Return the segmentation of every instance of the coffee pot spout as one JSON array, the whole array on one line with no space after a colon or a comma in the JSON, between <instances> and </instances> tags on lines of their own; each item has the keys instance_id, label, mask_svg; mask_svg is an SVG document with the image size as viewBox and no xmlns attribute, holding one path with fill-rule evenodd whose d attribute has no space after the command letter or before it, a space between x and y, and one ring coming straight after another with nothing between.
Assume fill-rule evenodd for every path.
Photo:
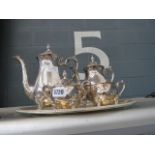
<instances>
[{"instance_id":1,"label":"coffee pot spout","mask_svg":"<svg viewBox=\"0 0 155 155\"><path fill-rule=\"evenodd\" d=\"M31 99L33 99L34 95L33 96L34 92L34 87L29 85L27 73L26 66L23 60L20 56L15 56L14 58L21 64L22 72L22 81L25 92L27 96Z\"/></svg>"}]
</instances>

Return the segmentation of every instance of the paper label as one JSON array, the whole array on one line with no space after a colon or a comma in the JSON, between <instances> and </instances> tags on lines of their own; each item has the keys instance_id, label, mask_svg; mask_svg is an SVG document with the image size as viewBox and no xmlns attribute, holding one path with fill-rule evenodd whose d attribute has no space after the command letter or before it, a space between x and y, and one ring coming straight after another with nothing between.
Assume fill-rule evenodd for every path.
<instances>
[{"instance_id":1,"label":"paper label","mask_svg":"<svg viewBox=\"0 0 155 155\"><path fill-rule=\"evenodd\" d=\"M59 97L66 97L67 93L67 91L65 87L58 87L54 88L52 92L52 96L56 98Z\"/></svg>"}]
</instances>

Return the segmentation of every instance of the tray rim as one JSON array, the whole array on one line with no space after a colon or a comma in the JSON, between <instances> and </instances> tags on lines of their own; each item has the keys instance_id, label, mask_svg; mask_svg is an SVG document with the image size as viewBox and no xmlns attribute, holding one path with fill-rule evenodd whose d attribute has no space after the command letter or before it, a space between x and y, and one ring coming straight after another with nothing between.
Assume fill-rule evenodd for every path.
<instances>
[{"instance_id":1,"label":"tray rim","mask_svg":"<svg viewBox=\"0 0 155 155\"><path fill-rule=\"evenodd\" d=\"M123 101L123 99L117 104L109 105L105 106L101 106L91 107L83 108L67 109L42 109L44 110L38 109L27 109L30 108L35 108L36 106L37 105L33 106L29 106L19 107L17 110L16 108L16 112L24 114L28 114L41 115L53 115L62 114L66 114L81 113L102 111L114 109L126 107L130 106L136 103L136 101L131 99L124 99Z\"/></svg>"}]
</instances>

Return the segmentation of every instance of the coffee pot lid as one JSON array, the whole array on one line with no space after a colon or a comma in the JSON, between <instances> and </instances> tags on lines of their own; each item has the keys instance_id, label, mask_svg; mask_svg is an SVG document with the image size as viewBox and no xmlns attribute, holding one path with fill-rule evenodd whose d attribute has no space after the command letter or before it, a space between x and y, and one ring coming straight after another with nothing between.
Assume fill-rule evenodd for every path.
<instances>
[{"instance_id":1,"label":"coffee pot lid","mask_svg":"<svg viewBox=\"0 0 155 155\"><path fill-rule=\"evenodd\" d=\"M51 58L56 59L57 57L57 56L51 49L50 44L47 44L46 49L43 53L40 53L39 57L46 58L50 57Z\"/></svg>"}]
</instances>

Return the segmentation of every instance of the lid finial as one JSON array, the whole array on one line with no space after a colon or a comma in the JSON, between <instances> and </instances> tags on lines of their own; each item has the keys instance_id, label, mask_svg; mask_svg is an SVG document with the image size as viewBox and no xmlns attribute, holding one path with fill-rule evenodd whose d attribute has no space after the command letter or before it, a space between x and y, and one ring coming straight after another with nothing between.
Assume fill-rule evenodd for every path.
<instances>
[{"instance_id":1,"label":"lid finial","mask_svg":"<svg viewBox=\"0 0 155 155\"><path fill-rule=\"evenodd\" d=\"M95 62L95 58L92 54L91 56L91 62L94 63Z\"/></svg>"},{"instance_id":2,"label":"lid finial","mask_svg":"<svg viewBox=\"0 0 155 155\"><path fill-rule=\"evenodd\" d=\"M50 44L48 43L46 47L47 51L50 51Z\"/></svg>"},{"instance_id":3,"label":"lid finial","mask_svg":"<svg viewBox=\"0 0 155 155\"><path fill-rule=\"evenodd\" d=\"M97 61L96 63L95 58L92 54L91 56L91 60L90 64L97 65Z\"/></svg>"}]
</instances>

